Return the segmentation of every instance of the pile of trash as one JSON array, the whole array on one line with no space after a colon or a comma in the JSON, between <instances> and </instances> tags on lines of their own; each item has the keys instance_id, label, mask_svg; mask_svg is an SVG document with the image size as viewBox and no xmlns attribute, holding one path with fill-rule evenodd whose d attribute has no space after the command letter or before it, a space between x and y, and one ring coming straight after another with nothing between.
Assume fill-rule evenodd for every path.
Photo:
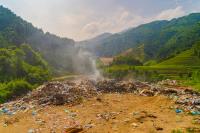
<instances>
[{"instance_id":1,"label":"pile of trash","mask_svg":"<svg viewBox=\"0 0 200 133\"><path fill-rule=\"evenodd\" d=\"M71 104L77 103L80 102L81 99L85 98L89 98L97 95L97 93L96 89L91 81L86 81L78 83L76 83L67 81L65 82L51 82L46 84L35 90L22 99L27 102L35 102L35 104L44 105L62 105L66 103Z\"/></svg>"},{"instance_id":2,"label":"pile of trash","mask_svg":"<svg viewBox=\"0 0 200 133\"><path fill-rule=\"evenodd\" d=\"M22 98L18 100L2 104L0 107L0 114L13 115L20 111L24 111L25 112L31 109L32 110L49 105L54 105L73 104L77 104L81 103L84 98L90 98L95 96L98 95L98 94L94 85L92 81L88 81L76 82L72 82L68 81L62 82L50 82L43 85L32 91Z\"/></svg>"},{"instance_id":3,"label":"pile of trash","mask_svg":"<svg viewBox=\"0 0 200 133\"><path fill-rule=\"evenodd\" d=\"M105 93L111 93L115 92L122 93L132 93L138 90L137 89L137 88L134 82L129 81L125 81L111 80L103 80L96 83L97 92L98 91Z\"/></svg>"},{"instance_id":4,"label":"pile of trash","mask_svg":"<svg viewBox=\"0 0 200 133\"><path fill-rule=\"evenodd\" d=\"M129 93L133 93L137 95L146 96L152 96L163 95L168 97L174 100L177 105L180 105L177 107L185 111L200 114L200 93L197 92L191 89L186 88L184 89L177 87L177 82L173 80L167 80L159 82L154 84L150 84L143 82L124 81L112 80L102 80L104 81L99 81L96 85L97 90L104 93L124 93L122 92Z\"/></svg>"},{"instance_id":5,"label":"pile of trash","mask_svg":"<svg viewBox=\"0 0 200 133\"><path fill-rule=\"evenodd\" d=\"M95 82L88 80L84 80L79 82L77 81L64 81L60 82L56 81L47 83L34 90L28 94L24 97L16 101L11 102L0 105L0 114L4 114L11 115L16 113L19 111L24 111L35 108L39 106L53 105L74 104L81 103L83 99L88 98L94 97L101 93L131 93L142 96L152 96L163 95L173 99L178 106L177 108L185 111L189 111L195 113L200 113L200 93L194 91L189 89L181 89L177 87L175 81L165 81L153 84L151 84L144 82L127 81L109 80L104 80ZM169 83L169 86L165 85Z\"/></svg>"}]
</instances>

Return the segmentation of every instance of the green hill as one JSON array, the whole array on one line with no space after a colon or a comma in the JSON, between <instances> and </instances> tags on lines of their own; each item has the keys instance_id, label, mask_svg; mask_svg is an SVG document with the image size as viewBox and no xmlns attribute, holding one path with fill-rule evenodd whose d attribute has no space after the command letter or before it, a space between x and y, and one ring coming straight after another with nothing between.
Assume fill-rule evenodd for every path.
<instances>
[{"instance_id":1,"label":"green hill","mask_svg":"<svg viewBox=\"0 0 200 133\"><path fill-rule=\"evenodd\" d=\"M102 40L93 48L92 52L98 56L114 56L118 55L131 48L136 48L141 45L144 45L145 61L152 60L152 59L159 60L163 60L176 55L181 52L186 50L192 48L195 43L199 40L200 40L200 13L194 13L180 18L179 18L168 21L164 20L165 21L157 21L142 25L139 26L135 28L132 28L124 32L119 33L111 35L106 38Z\"/></svg>"},{"instance_id":2,"label":"green hill","mask_svg":"<svg viewBox=\"0 0 200 133\"><path fill-rule=\"evenodd\" d=\"M25 94L33 88L35 88L39 85L49 80L52 75L52 73L56 75L60 74L64 74L68 73L77 72L74 66L77 65L76 60L80 58L78 54L78 49L74 45L75 42L71 39L66 38L62 38L50 33L44 33L42 30L35 27L30 23L24 20L18 16L8 9L0 5L0 103Z\"/></svg>"},{"instance_id":3,"label":"green hill","mask_svg":"<svg viewBox=\"0 0 200 133\"><path fill-rule=\"evenodd\" d=\"M194 50L192 49L185 51L181 53L174 57L164 61L156 65L159 66L167 66L165 67L170 66L190 66L194 67L196 66L200 66L200 58L198 56L194 55Z\"/></svg>"},{"instance_id":4,"label":"green hill","mask_svg":"<svg viewBox=\"0 0 200 133\"><path fill-rule=\"evenodd\" d=\"M64 71L65 72L70 72L74 71L72 66L73 62L72 57L76 57L76 50L74 46L74 41L71 39L65 38L61 38L53 34L49 33L44 33L42 30L35 27L30 23L24 20L20 17L18 16L8 9L3 7L4 6L0 6L0 48L4 47L15 46L19 47L21 44L25 43L31 46L35 51L39 52L42 56L48 63L50 65L54 72Z\"/></svg>"},{"instance_id":5,"label":"green hill","mask_svg":"<svg viewBox=\"0 0 200 133\"><path fill-rule=\"evenodd\" d=\"M141 62L143 62L145 57L144 49L144 45L141 45L135 48L131 48L119 54L117 57L120 56L128 56L133 58Z\"/></svg>"}]
</instances>

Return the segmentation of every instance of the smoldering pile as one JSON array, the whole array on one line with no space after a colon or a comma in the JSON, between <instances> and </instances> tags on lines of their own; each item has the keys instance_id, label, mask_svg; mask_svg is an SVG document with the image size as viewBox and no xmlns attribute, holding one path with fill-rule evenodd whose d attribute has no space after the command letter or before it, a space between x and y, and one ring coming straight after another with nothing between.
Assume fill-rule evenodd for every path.
<instances>
[{"instance_id":1,"label":"smoldering pile","mask_svg":"<svg viewBox=\"0 0 200 133\"><path fill-rule=\"evenodd\" d=\"M90 98L97 95L97 92L95 86L94 86L92 81L87 80L87 81L82 82L78 83L68 81L62 82L50 82L42 86L30 93L25 97L22 99L27 102L33 101L36 103L34 104L45 105L54 105L73 104L78 103L84 98Z\"/></svg>"}]
</instances>

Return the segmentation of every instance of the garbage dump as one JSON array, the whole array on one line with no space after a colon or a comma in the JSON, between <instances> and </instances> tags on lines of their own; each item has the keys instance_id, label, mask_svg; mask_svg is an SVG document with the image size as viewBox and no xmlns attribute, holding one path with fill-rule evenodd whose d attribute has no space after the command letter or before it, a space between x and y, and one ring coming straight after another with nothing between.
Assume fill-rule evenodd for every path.
<instances>
[{"instance_id":1,"label":"garbage dump","mask_svg":"<svg viewBox=\"0 0 200 133\"><path fill-rule=\"evenodd\" d=\"M80 101L83 98L89 98L98 94L95 87L91 81L86 81L78 83L71 82L67 81L69 82L52 82L45 84L47 85L42 86L36 90L32 92L22 99L25 101L29 102L33 101L36 103L34 104L45 105L50 105L48 104L57 105L62 105L66 103L71 104L73 104Z\"/></svg>"},{"instance_id":2,"label":"garbage dump","mask_svg":"<svg viewBox=\"0 0 200 133\"><path fill-rule=\"evenodd\" d=\"M125 92L132 93L143 96L152 96L163 95L168 97L174 99L176 104L180 106L183 110L193 112L198 112L199 114L200 108L200 93L197 92L191 89L185 88L180 88L177 86L177 82L173 80L172 81L170 80L162 81L154 84L150 84L142 82L125 81L109 80L105 80L103 81L99 81L96 85L97 90L106 93L111 93L115 92L120 93Z\"/></svg>"},{"instance_id":3,"label":"garbage dump","mask_svg":"<svg viewBox=\"0 0 200 133\"><path fill-rule=\"evenodd\" d=\"M145 96L152 96L163 95L168 97L174 100L177 105L177 109L180 109L193 114L196 115L200 114L200 95L199 93L187 88L181 88L177 87L176 81L167 81L171 85L166 84L166 80L158 83L150 84L145 82L131 81L106 80L96 82L88 80L84 80L79 82L75 81L64 81L60 82L56 81L47 83L43 85L29 93L24 97L18 100L6 103L0 106L0 114L12 115L17 113L19 111L24 111L30 109L41 107L49 105L78 104L82 102L83 99L91 98L97 96L102 93L132 93L136 95Z\"/></svg>"}]
</instances>

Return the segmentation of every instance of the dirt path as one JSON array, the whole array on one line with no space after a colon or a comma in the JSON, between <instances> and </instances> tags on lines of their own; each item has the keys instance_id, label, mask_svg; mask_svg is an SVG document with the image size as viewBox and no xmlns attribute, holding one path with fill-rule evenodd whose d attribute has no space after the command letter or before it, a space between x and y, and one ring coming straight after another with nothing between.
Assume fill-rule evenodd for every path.
<instances>
[{"instance_id":1,"label":"dirt path","mask_svg":"<svg viewBox=\"0 0 200 133\"><path fill-rule=\"evenodd\" d=\"M193 120L199 116L191 116L183 113L176 114L173 108L171 107L175 106L173 101L161 96L153 97L148 97L136 96L132 94L103 94L102 96L85 101L82 104L74 106L62 106L46 107L39 111L39 110L26 112L12 116L0 116L0 133L33 133L33 129L36 132L47 133L54 132L59 133L63 133L65 128L68 128L68 126L72 126L79 125L83 126L83 132L88 133L154 133L158 132L163 133L170 133L174 129L185 129L189 127L199 127L199 124L192 124Z\"/></svg>"}]
</instances>

